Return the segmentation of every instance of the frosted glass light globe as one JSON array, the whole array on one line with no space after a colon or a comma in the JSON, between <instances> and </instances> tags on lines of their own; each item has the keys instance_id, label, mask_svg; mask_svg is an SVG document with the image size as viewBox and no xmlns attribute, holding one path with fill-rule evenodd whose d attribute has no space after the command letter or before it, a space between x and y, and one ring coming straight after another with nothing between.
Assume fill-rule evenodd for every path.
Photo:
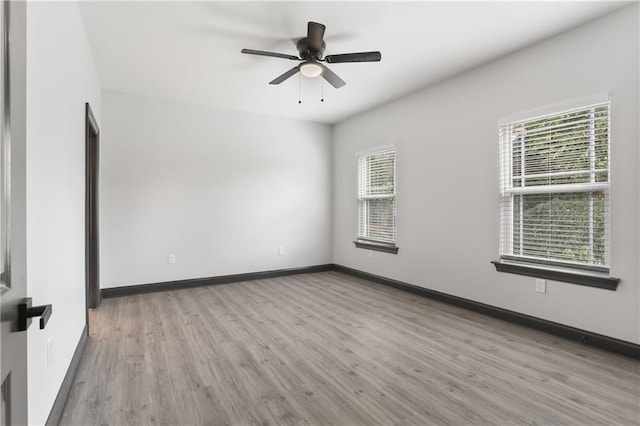
<instances>
[{"instance_id":1,"label":"frosted glass light globe","mask_svg":"<svg viewBox=\"0 0 640 426\"><path fill-rule=\"evenodd\" d=\"M322 69L321 65L314 61L306 61L300 65L300 71L304 76L313 78L318 76L322 73Z\"/></svg>"}]
</instances>

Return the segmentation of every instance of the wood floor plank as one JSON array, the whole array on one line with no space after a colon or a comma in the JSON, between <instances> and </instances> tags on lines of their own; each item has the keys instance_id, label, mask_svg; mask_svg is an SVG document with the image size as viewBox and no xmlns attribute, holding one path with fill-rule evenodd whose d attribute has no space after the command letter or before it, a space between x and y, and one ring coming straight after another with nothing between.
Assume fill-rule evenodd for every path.
<instances>
[{"instance_id":1,"label":"wood floor plank","mask_svg":"<svg viewBox=\"0 0 640 426\"><path fill-rule=\"evenodd\" d=\"M102 307L91 312L91 335L61 422L65 425L201 425L278 425L575 424L640 425L640 364L636 361L371 282L334 272L324 272L104 300Z\"/></svg>"}]
</instances>

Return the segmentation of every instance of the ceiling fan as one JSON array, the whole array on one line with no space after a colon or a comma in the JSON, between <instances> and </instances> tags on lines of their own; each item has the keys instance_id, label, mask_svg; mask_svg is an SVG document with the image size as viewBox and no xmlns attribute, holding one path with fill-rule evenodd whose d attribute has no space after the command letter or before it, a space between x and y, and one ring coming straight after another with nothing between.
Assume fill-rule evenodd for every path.
<instances>
[{"instance_id":1,"label":"ceiling fan","mask_svg":"<svg viewBox=\"0 0 640 426\"><path fill-rule=\"evenodd\" d=\"M347 83L344 81L321 62L332 63L363 62L377 62L381 60L381 53L378 51L341 54L322 56L325 50L326 45L323 39L326 26L322 24L314 22L308 22L308 27L307 36L301 39L297 43L298 56L251 49L242 49L240 53L274 57L298 61L301 63L276 78L268 84L278 85L299 72L308 77L316 77L320 75L335 88L340 88Z\"/></svg>"}]
</instances>

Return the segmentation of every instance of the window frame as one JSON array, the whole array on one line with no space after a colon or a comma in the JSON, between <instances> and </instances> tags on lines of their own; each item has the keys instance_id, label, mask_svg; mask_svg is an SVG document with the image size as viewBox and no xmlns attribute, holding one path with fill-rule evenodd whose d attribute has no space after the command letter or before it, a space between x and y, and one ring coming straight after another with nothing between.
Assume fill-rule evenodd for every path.
<instances>
[{"instance_id":1,"label":"window frame","mask_svg":"<svg viewBox=\"0 0 640 426\"><path fill-rule=\"evenodd\" d=\"M374 148L359 152L355 154L356 172L356 205L357 223L356 238L353 242L356 248L360 248L370 250L394 254L398 254L397 239L397 226L396 222L397 212L397 148L393 145L387 145ZM361 159L367 157L389 152L393 153L393 185L391 194L382 194L378 196L373 195L361 196L362 192L361 183ZM360 235L362 227L361 224L362 217L361 212L361 203L383 199L393 199L393 241L380 240L364 235Z\"/></svg>"},{"instance_id":2,"label":"window frame","mask_svg":"<svg viewBox=\"0 0 640 426\"><path fill-rule=\"evenodd\" d=\"M592 178L588 184L563 184L514 187L513 158L514 140L505 143L504 137L512 138L511 127L514 123L529 122L546 118L552 119L556 116L602 106L606 103L608 114L608 138L610 139L611 130L611 103L608 95L600 95L595 97L585 98L568 103L554 105L546 108L526 112L504 118L498 122L499 142L499 168L500 180L499 215L500 224L499 251L499 260L492 261L497 271L567 282L612 290L616 289L620 280L609 276L610 242L610 214L605 214L604 232L605 244L604 265L564 261L556 259L514 254L513 237L516 228L513 224L514 218L514 201L519 194L522 199L525 194L548 194L554 191L560 192L587 193L597 188L604 193L605 211L610 212L610 187L611 177L610 140L607 143L607 183L598 183ZM590 160L588 173L591 177L603 172L595 168L595 164ZM504 135L505 127L510 131L508 135ZM593 253L593 241L588 252ZM519 233L525 226L521 221ZM546 173L544 177L551 177L552 173ZM511 202L511 208L504 207ZM590 200L594 194L589 194Z\"/></svg>"}]
</instances>

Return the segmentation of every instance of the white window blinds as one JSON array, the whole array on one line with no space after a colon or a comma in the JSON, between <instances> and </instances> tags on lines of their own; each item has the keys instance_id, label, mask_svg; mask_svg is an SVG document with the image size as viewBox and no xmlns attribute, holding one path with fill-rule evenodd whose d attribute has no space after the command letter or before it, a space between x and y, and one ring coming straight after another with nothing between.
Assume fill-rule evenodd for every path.
<instances>
[{"instance_id":1,"label":"white window blinds","mask_svg":"<svg viewBox=\"0 0 640 426\"><path fill-rule=\"evenodd\" d=\"M361 155L357 157L358 177L358 239L362 241L369 241L394 245L396 240L395 231L395 201L396 161L395 148L386 149Z\"/></svg>"},{"instance_id":2,"label":"white window blinds","mask_svg":"<svg viewBox=\"0 0 640 426\"><path fill-rule=\"evenodd\" d=\"M503 258L578 267L599 270L608 268L609 262L609 101L581 108L500 125L501 183L501 214L500 253Z\"/></svg>"}]
</instances>

